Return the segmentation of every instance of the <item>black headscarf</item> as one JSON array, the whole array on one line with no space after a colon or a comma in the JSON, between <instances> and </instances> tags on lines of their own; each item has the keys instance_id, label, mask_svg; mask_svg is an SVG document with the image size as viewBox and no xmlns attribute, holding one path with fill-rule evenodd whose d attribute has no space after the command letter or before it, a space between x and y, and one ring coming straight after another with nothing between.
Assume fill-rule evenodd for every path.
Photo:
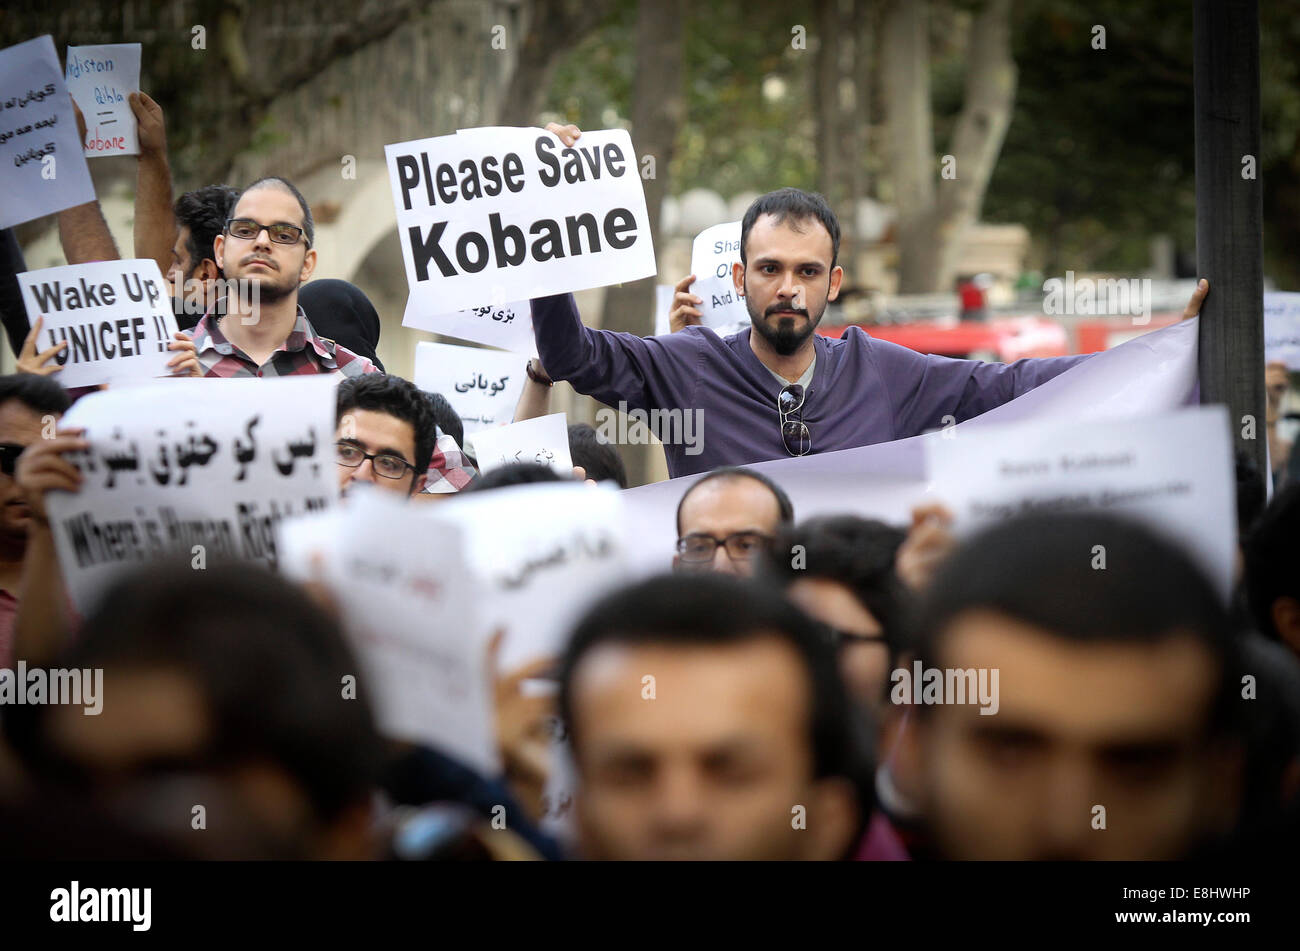
<instances>
[{"instance_id":1,"label":"black headscarf","mask_svg":"<svg viewBox=\"0 0 1300 951\"><path fill-rule=\"evenodd\" d=\"M320 336L331 339L355 353L368 358L382 371L384 367L377 356L376 349L380 336L380 320L374 306L359 288L347 281L336 279L320 279L310 281L300 287L298 300L312 326Z\"/></svg>"}]
</instances>

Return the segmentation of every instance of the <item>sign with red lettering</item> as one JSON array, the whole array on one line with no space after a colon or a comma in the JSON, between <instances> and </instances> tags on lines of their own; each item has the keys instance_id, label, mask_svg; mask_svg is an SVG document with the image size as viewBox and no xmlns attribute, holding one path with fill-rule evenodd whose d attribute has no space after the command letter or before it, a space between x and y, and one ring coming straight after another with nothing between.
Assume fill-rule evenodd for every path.
<instances>
[{"instance_id":1,"label":"sign with red lettering","mask_svg":"<svg viewBox=\"0 0 1300 951\"><path fill-rule=\"evenodd\" d=\"M139 150L136 120L128 102L129 95L139 90L141 47L139 43L91 46L68 46L66 62L66 81L69 92L82 111L87 127L87 137L84 145L86 157L109 155L137 155Z\"/></svg>"}]
</instances>

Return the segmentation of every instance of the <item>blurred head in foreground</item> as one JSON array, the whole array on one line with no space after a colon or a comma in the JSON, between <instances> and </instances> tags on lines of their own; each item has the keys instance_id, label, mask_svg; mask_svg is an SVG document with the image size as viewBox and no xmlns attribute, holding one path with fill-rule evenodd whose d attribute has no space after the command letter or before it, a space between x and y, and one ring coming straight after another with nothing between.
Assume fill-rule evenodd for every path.
<instances>
[{"instance_id":1,"label":"blurred head in foreground","mask_svg":"<svg viewBox=\"0 0 1300 951\"><path fill-rule=\"evenodd\" d=\"M833 650L814 624L777 594L722 575L678 575L652 579L612 593L592 608L577 625L561 665L561 713L569 729L579 789L575 799L581 853L595 859L836 859L846 856L859 837L871 808L869 753L857 732Z\"/></svg>"},{"instance_id":2,"label":"blurred head in foreground","mask_svg":"<svg viewBox=\"0 0 1300 951\"><path fill-rule=\"evenodd\" d=\"M195 569L149 566L112 585L85 623L78 641L59 662L61 667L103 669L102 712L88 717L78 705L48 706L41 711L37 734L41 778L75 788L127 828L146 833L196 856L228 858L364 858L370 856L370 798L378 768L378 742L356 663L336 624L299 589L258 567L242 564Z\"/></svg>"},{"instance_id":3,"label":"blurred head in foreground","mask_svg":"<svg viewBox=\"0 0 1300 951\"><path fill-rule=\"evenodd\" d=\"M884 710L890 673L900 649L901 617L906 595L895 574L894 562L906 533L881 522L850 515L813 518L781 533L763 564L765 574L783 588L788 598L821 625L837 652L842 673L855 700L878 716Z\"/></svg>"},{"instance_id":4,"label":"blurred head in foreground","mask_svg":"<svg viewBox=\"0 0 1300 951\"><path fill-rule=\"evenodd\" d=\"M1139 527L1106 516L1031 516L991 527L962 545L940 570L921 605L915 631L922 670L937 669L951 685L953 671L996 671L996 702L983 708L950 690L916 706L902 755L922 791L922 804L939 854L956 859L1114 859L1163 860L1187 857L1222 837L1233 822L1240 781L1240 749L1235 728L1236 667L1228 618L1210 582L1182 551ZM917 696L911 684L896 684L895 703Z\"/></svg>"}]
</instances>

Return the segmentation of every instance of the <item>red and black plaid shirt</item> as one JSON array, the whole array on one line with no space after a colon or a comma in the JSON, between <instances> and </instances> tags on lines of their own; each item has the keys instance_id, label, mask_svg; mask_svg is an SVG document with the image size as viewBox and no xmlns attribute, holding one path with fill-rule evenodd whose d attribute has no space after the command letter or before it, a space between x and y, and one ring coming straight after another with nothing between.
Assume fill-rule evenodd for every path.
<instances>
[{"instance_id":1,"label":"red and black plaid shirt","mask_svg":"<svg viewBox=\"0 0 1300 951\"><path fill-rule=\"evenodd\" d=\"M229 378L242 377L275 377L322 373L348 377L380 371L371 361L316 333L300 305L294 327L283 344L274 351L266 363L260 366L221 333L218 314L206 314L192 330L197 357L207 377Z\"/></svg>"}]
</instances>

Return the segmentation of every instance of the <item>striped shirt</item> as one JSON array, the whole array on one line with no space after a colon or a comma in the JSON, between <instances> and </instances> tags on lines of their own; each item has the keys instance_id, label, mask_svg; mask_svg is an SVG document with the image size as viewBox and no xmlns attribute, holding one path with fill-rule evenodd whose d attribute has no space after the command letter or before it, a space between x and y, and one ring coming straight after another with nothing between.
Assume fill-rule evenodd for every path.
<instances>
[{"instance_id":1,"label":"striped shirt","mask_svg":"<svg viewBox=\"0 0 1300 951\"><path fill-rule=\"evenodd\" d=\"M380 371L371 361L326 338L318 335L299 305L295 325L285 340L271 355L265 364L260 365L224 336L220 328L220 317L215 314L206 314L191 331L197 356L206 377L226 378L245 377L277 377L322 373L345 377Z\"/></svg>"}]
</instances>

